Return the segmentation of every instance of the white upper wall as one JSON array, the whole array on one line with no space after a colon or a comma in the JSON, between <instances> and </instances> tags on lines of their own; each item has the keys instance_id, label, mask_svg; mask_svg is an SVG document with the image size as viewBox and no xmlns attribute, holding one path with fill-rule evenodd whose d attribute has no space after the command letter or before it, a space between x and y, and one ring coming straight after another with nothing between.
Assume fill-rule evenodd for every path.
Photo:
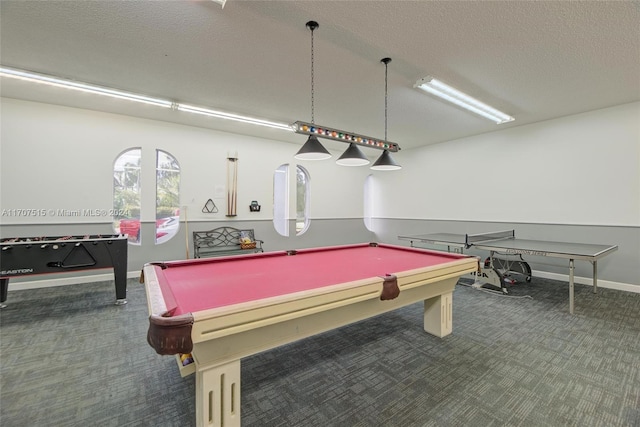
<instances>
[{"instance_id":1,"label":"white upper wall","mask_svg":"<svg viewBox=\"0 0 640 427\"><path fill-rule=\"evenodd\" d=\"M334 153L334 160L319 162L300 162L292 158L307 137L300 135L300 145L139 118L12 99L1 98L0 209L6 210L43 209L47 211L94 209L110 210L113 206L113 163L120 153L129 148L142 147L143 182L141 191L143 200L142 221L155 221L155 149L165 150L175 156L181 167L181 205L188 208L188 220L224 220L226 211L227 172L226 160L227 156L238 157L238 219L252 220L273 219L273 175L276 168L285 163L303 165L311 174L311 218L362 218L364 180L371 171L367 168L352 168L336 166L335 159L341 153ZM112 218L72 217L58 215L28 216L3 215L0 220L4 224L37 224L77 222L110 222ZM219 214L205 214L200 211L210 197L219 209ZM249 213L249 204L255 199L263 206L260 213ZM295 219L295 204L290 213Z\"/></svg>"},{"instance_id":2,"label":"white upper wall","mask_svg":"<svg viewBox=\"0 0 640 427\"><path fill-rule=\"evenodd\" d=\"M640 226L640 102L610 108L494 132L398 153L395 157L404 166L401 171L376 180L377 193L382 194L375 206L375 216L381 218L435 219L564 224Z\"/></svg>"},{"instance_id":3,"label":"white upper wall","mask_svg":"<svg viewBox=\"0 0 640 427\"><path fill-rule=\"evenodd\" d=\"M143 221L153 221L155 201L154 149L166 150L177 158L182 168L181 205L187 207L189 220L224 220L226 209L226 157L238 155L238 219L256 220L272 218L273 190L273 171L282 164L302 164L311 174L311 219L363 217L363 186L367 175L374 174L372 217L640 226L640 103L633 103L549 121L494 132L393 154L404 169L393 172L373 172L366 168L338 167L333 160L317 162L297 162L293 157L299 146L283 142L118 115L3 98L1 106L0 185L0 209L110 209L112 205L112 169L115 158L126 148L142 147L145 171L143 185ZM20 224L74 222L110 222L111 218L23 217L2 215L2 224ZM220 212L214 215L200 213L208 198L213 198ZM248 206L253 199L263 205L260 213L250 213Z\"/></svg>"}]
</instances>

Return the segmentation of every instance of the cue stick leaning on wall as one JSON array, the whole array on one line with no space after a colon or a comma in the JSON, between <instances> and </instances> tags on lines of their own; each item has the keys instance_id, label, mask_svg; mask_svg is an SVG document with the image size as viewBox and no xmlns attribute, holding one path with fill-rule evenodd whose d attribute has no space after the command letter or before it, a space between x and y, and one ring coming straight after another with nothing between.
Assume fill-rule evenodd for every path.
<instances>
[{"instance_id":1,"label":"cue stick leaning on wall","mask_svg":"<svg viewBox=\"0 0 640 427\"><path fill-rule=\"evenodd\" d=\"M188 221L187 206L183 206L184 210L185 220L185 235L186 255L186 259L190 259L189 248L189 238L188 225Z\"/></svg>"},{"instance_id":2,"label":"cue stick leaning on wall","mask_svg":"<svg viewBox=\"0 0 640 427\"><path fill-rule=\"evenodd\" d=\"M237 152L235 157L228 157L227 160L227 216L236 216L237 204L237 161L238 163Z\"/></svg>"}]
</instances>

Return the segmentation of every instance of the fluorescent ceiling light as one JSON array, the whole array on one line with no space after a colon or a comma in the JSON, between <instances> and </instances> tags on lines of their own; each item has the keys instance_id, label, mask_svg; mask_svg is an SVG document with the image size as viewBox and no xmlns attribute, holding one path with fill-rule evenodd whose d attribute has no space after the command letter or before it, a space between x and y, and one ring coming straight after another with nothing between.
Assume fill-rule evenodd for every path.
<instances>
[{"instance_id":1,"label":"fluorescent ceiling light","mask_svg":"<svg viewBox=\"0 0 640 427\"><path fill-rule=\"evenodd\" d=\"M509 122L514 120L514 118L464 93L430 76L428 76L417 81L414 87L439 97L482 116L499 124Z\"/></svg>"},{"instance_id":2,"label":"fluorescent ceiling light","mask_svg":"<svg viewBox=\"0 0 640 427\"><path fill-rule=\"evenodd\" d=\"M286 123L282 123L246 116L239 115L222 111L182 104L178 103L176 109L181 111L213 117L236 121L246 123L289 131L294 131L291 125Z\"/></svg>"},{"instance_id":3,"label":"fluorescent ceiling light","mask_svg":"<svg viewBox=\"0 0 640 427\"><path fill-rule=\"evenodd\" d=\"M125 100L153 105L166 108L172 108L173 102L168 100L127 92L109 88L70 80L63 79L51 76L3 67L0 67L0 76L49 85L52 86L106 96Z\"/></svg>"},{"instance_id":4,"label":"fluorescent ceiling light","mask_svg":"<svg viewBox=\"0 0 640 427\"><path fill-rule=\"evenodd\" d=\"M286 123L275 122L263 119L235 114L206 108L177 103L170 100L152 97L148 96L90 84L64 79L42 74L4 67L0 67L0 77L6 77L58 87L66 89L74 90L131 101L202 115L218 118L246 123L289 131L293 132L294 130L290 124Z\"/></svg>"}]
</instances>

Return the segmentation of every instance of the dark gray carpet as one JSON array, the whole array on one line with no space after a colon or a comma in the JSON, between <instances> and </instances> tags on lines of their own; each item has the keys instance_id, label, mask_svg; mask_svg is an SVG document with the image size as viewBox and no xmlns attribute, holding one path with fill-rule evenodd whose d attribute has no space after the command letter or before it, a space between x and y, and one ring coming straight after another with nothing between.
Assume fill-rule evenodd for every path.
<instances>
[{"instance_id":1,"label":"dark gray carpet","mask_svg":"<svg viewBox=\"0 0 640 427\"><path fill-rule=\"evenodd\" d=\"M458 285L454 295L454 334L442 340L423 333L421 303L242 360L242 413L244 426L334 426L338 427L405 426L640 426L640 295L605 289L593 296L590 287L576 285L576 314L568 314L568 283L533 278L531 283L514 285L512 295L532 298L504 297ZM0 425L5 426L189 426L194 424L194 377L180 378L173 356L159 356L146 344L147 312L145 290L134 280L129 280L128 305L115 307L112 282L9 292L8 307L0 311Z\"/></svg>"}]
</instances>

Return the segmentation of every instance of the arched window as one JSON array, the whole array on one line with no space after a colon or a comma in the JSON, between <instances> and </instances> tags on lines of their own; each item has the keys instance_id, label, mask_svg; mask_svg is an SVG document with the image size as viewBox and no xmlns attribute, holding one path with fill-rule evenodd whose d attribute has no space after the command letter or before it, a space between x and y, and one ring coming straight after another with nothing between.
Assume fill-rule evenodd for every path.
<instances>
[{"instance_id":1,"label":"arched window","mask_svg":"<svg viewBox=\"0 0 640 427\"><path fill-rule=\"evenodd\" d=\"M373 212L374 200L373 198L375 193L374 188L375 183L373 175L368 175L364 182L363 199L364 204L363 209L363 217L365 226L369 231L373 231Z\"/></svg>"},{"instance_id":2,"label":"arched window","mask_svg":"<svg viewBox=\"0 0 640 427\"><path fill-rule=\"evenodd\" d=\"M274 186L273 221L275 230L281 235L285 236L289 236L289 211L290 207L289 198L289 164L284 164L277 168L274 174ZM308 228L310 223L309 216L309 184L310 180L308 171L301 166L297 165L296 170L295 204L296 208L296 235L302 235Z\"/></svg>"},{"instance_id":3,"label":"arched window","mask_svg":"<svg viewBox=\"0 0 640 427\"><path fill-rule=\"evenodd\" d=\"M179 203L180 199L180 167L178 161L170 154L161 150L156 150L156 238L155 243L160 244L169 240L179 231L180 223L180 207Z\"/></svg>"},{"instance_id":4,"label":"arched window","mask_svg":"<svg viewBox=\"0 0 640 427\"><path fill-rule=\"evenodd\" d=\"M141 148L132 148L121 153L115 160L113 171L114 207L113 226L116 234L127 234L129 243L138 245L141 243L140 226L141 196Z\"/></svg>"},{"instance_id":5,"label":"arched window","mask_svg":"<svg viewBox=\"0 0 640 427\"><path fill-rule=\"evenodd\" d=\"M117 157L114 163L113 185L114 191L114 211L113 224L114 232L118 234L127 234L129 243L136 245L142 244L141 203L141 185L143 172L141 167L142 149L138 147L126 150ZM161 150L156 150L156 172L155 243L160 244L170 240L179 230L179 222L180 208L179 204L180 168L176 159L170 154Z\"/></svg>"},{"instance_id":6,"label":"arched window","mask_svg":"<svg viewBox=\"0 0 640 427\"><path fill-rule=\"evenodd\" d=\"M273 222L275 230L282 236L289 236L289 225L288 221L289 201L289 164L284 164L277 168L274 174L274 185L273 216Z\"/></svg>"},{"instance_id":7,"label":"arched window","mask_svg":"<svg viewBox=\"0 0 640 427\"><path fill-rule=\"evenodd\" d=\"M308 171L298 164L296 167L296 235L301 235L308 229L310 222L309 215L310 197L309 199L310 179Z\"/></svg>"}]
</instances>

